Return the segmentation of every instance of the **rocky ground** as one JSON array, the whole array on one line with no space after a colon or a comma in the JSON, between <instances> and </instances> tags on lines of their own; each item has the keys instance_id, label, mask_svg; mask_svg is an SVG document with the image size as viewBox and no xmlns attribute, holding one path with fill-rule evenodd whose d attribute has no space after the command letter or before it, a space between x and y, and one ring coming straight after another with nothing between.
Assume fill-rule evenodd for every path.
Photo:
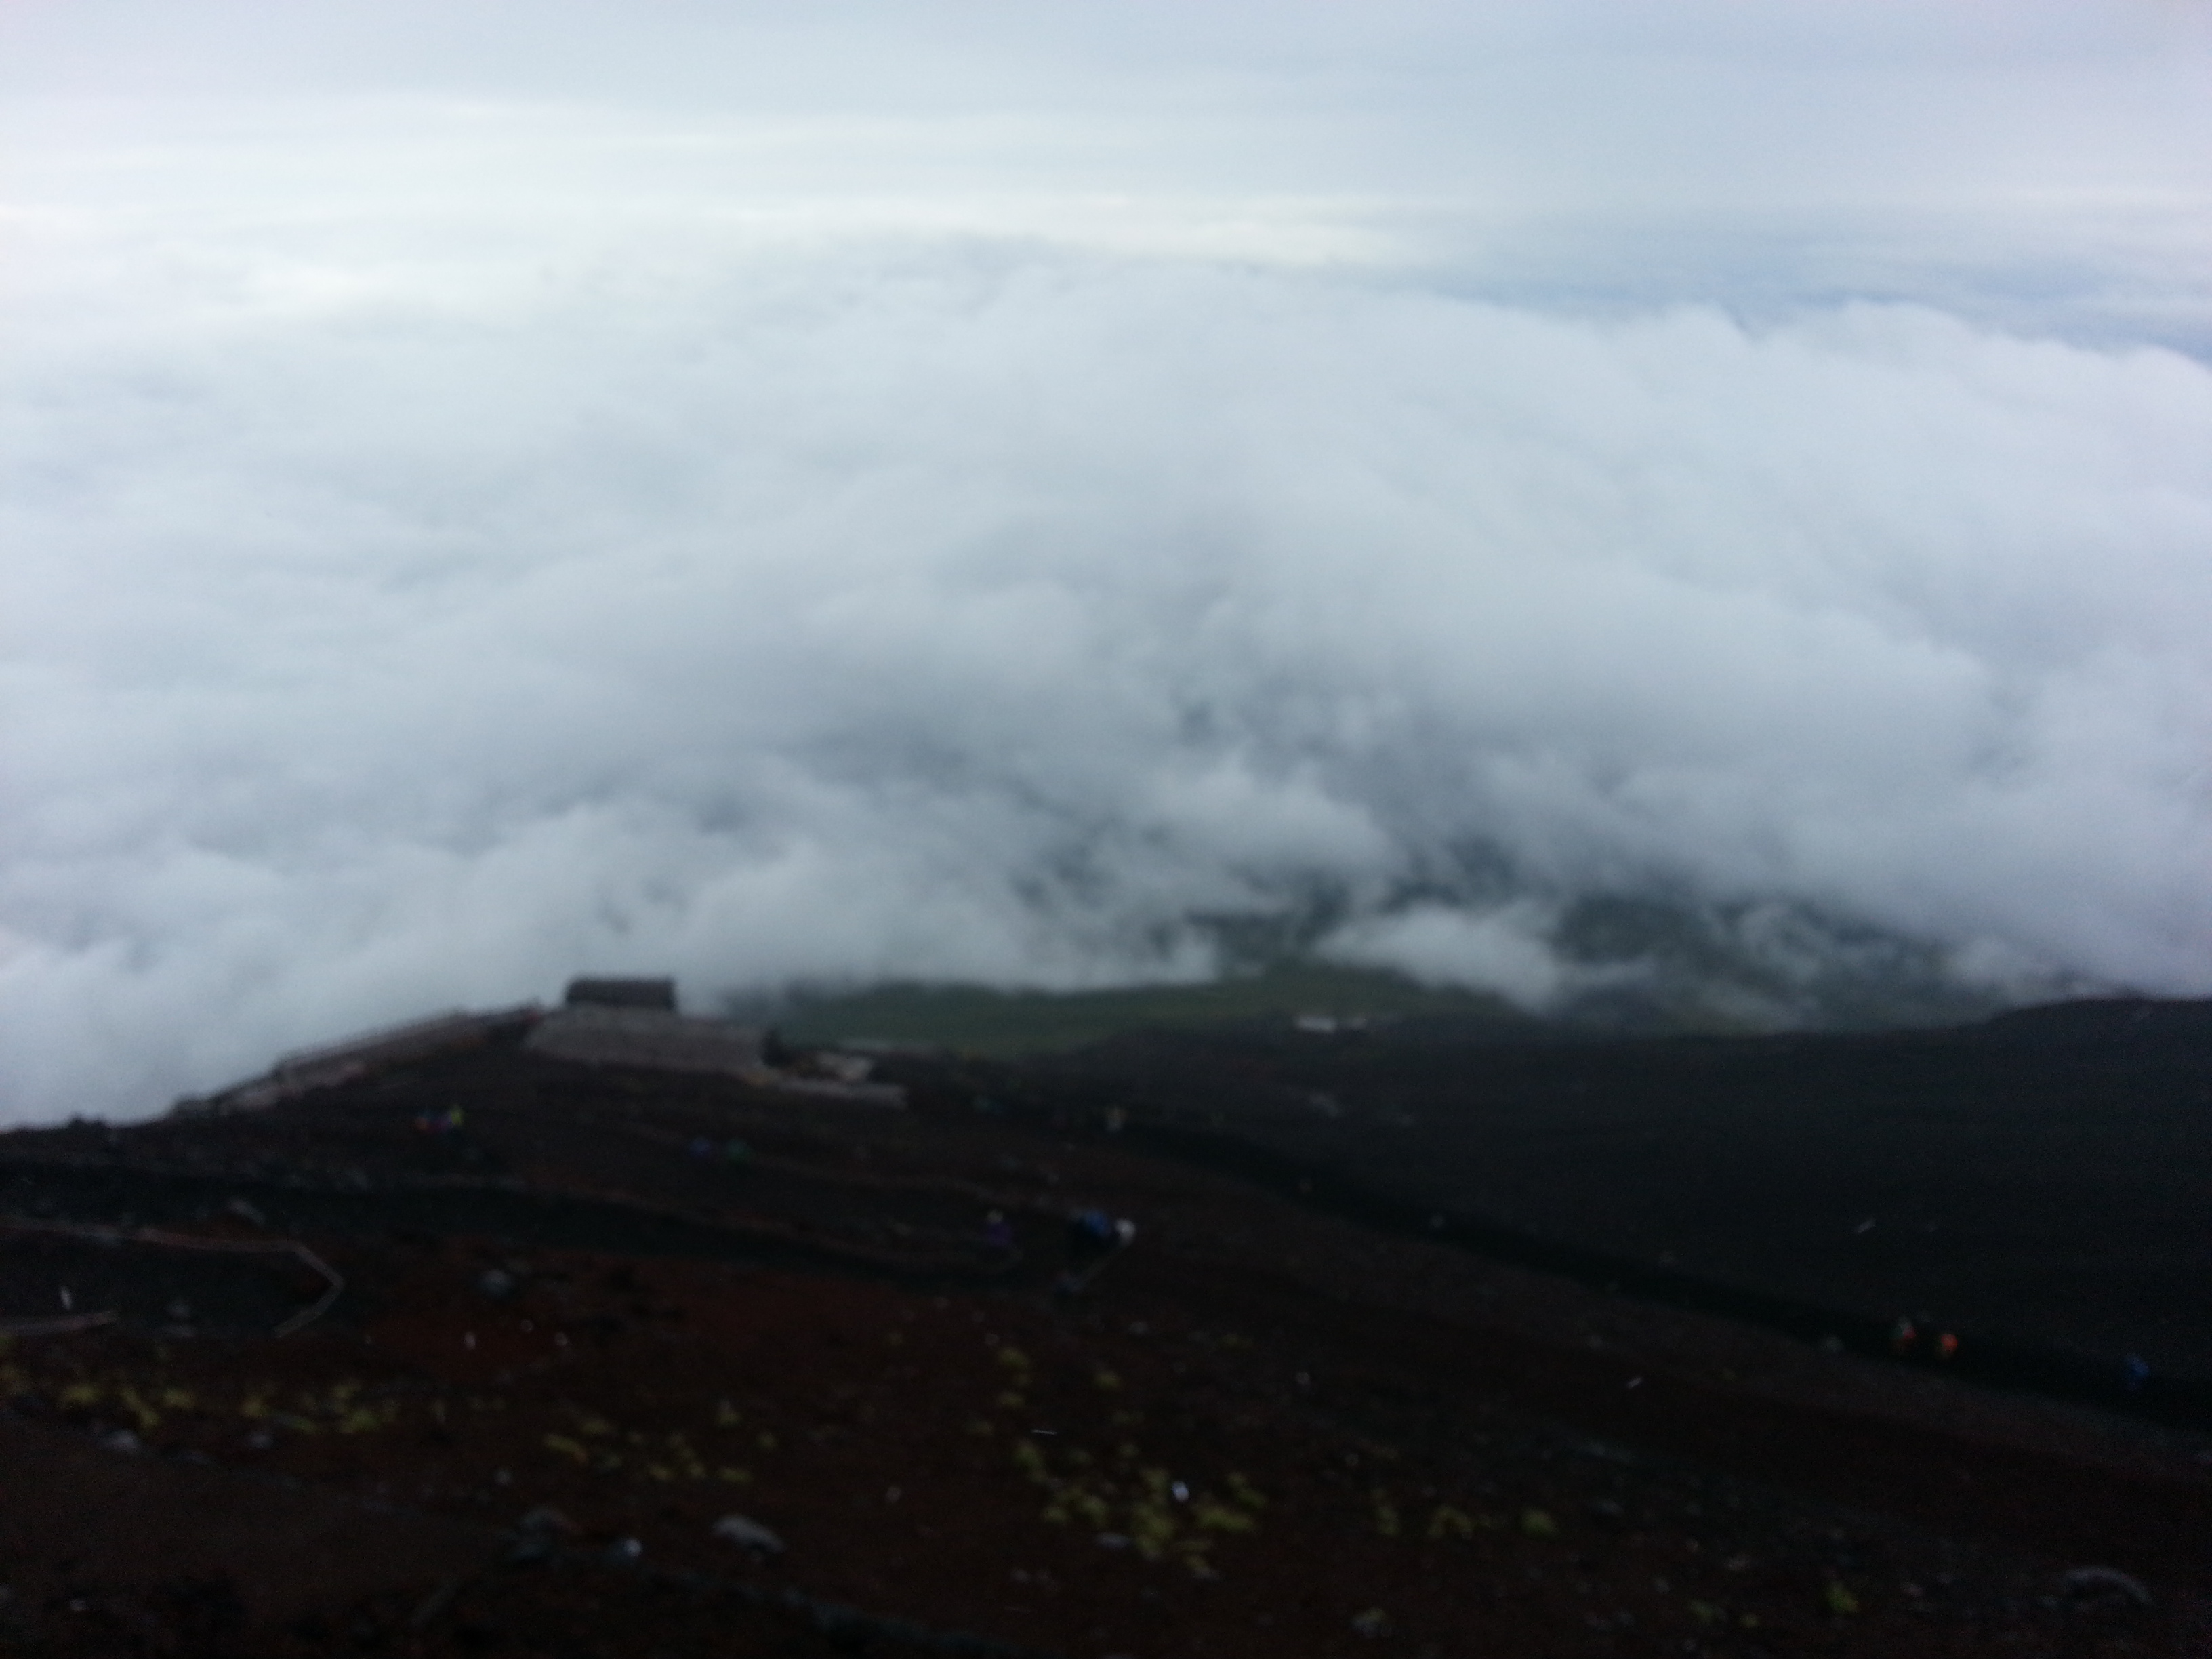
<instances>
[{"instance_id":1,"label":"rocky ground","mask_svg":"<svg viewBox=\"0 0 2212 1659\"><path fill-rule=\"evenodd\" d=\"M53 1655L1054 1653L1065 1655L2196 1654L2212 1651L2212 1441L2190 1421L1995 1389L1534 1266L1457 1222L1431 1234L1346 1200L1334 1152L1303 1176L1281 1137L1246 1136L1273 1159L1257 1176L1190 1132L1211 1119L1121 1060L1082 1070L907 1063L908 1109L787 1096L741 1081L586 1068L498 1045L410 1064L256 1113L19 1133L0 1139L0 1646ZM1068 1214L1091 1206L1136 1223L1134 1243L1097 1265L1069 1255Z\"/></svg>"}]
</instances>

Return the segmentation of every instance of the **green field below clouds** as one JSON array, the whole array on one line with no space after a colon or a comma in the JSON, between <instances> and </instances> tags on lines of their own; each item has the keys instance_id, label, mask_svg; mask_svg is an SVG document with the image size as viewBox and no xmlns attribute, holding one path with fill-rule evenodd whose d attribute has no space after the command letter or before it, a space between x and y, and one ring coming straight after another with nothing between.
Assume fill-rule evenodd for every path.
<instances>
[{"instance_id":1,"label":"green field below clouds","mask_svg":"<svg viewBox=\"0 0 2212 1659\"><path fill-rule=\"evenodd\" d=\"M970 985L892 983L845 993L797 997L769 1013L785 1040L804 1046L860 1043L947 1049L1001 1057L1071 1049L1130 1030L1287 1021L1305 1014L1349 1019L1437 1015L1498 1021L1503 1026L1534 1023L1498 997L1465 990L1425 988L1395 974L1295 962L1204 983L1140 986L1071 992L1001 989Z\"/></svg>"}]
</instances>

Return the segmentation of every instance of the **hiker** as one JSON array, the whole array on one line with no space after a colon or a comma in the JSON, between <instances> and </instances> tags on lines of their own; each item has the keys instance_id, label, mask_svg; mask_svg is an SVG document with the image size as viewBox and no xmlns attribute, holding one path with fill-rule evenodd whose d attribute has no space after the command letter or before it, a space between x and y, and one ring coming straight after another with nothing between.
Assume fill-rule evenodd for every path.
<instances>
[{"instance_id":1,"label":"hiker","mask_svg":"<svg viewBox=\"0 0 2212 1659\"><path fill-rule=\"evenodd\" d=\"M1101 1210L1087 1209L1074 1212L1069 1218L1066 1237L1066 1254L1071 1270L1080 1273L1097 1263L1118 1247L1119 1238L1113 1219Z\"/></svg>"},{"instance_id":2,"label":"hiker","mask_svg":"<svg viewBox=\"0 0 2212 1659\"><path fill-rule=\"evenodd\" d=\"M1055 1296L1067 1297L1079 1293L1114 1256L1127 1249L1136 1235L1135 1223L1127 1219L1116 1219L1095 1208L1073 1212L1068 1222L1066 1249L1068 1267L1053 1285Z\"/></svg>"}]
</instances>

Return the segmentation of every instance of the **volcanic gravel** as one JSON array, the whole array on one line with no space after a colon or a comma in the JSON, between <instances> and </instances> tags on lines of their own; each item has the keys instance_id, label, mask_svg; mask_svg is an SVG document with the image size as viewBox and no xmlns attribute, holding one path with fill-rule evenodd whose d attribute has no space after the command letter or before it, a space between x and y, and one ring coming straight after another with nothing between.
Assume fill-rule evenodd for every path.
<instances>
[{"instance_id":1,"label":"volcanic gravel","mask_svg":"<svg viewBox=\"0 0 2212 1659\"><path fill-rule=\"evenodd\" d=\"M1344 1199L1357 1168L1328 1156L1302 1166L1257 1130L1238 1142L1277 1159L1255 1173L1191 1131L1190 1096L1130 1089L1126 1056L1090 1068L907 1062L908 1110L794 1097L726 1079L595 1070L498 1047L411 1065L259 1112L0 1136L0 1310L16 1328L0 1358L0 1645L51 1655L1051 1653L1066 1655L2188 1654L2212 1651L2212 1443L2191 1425L1998 1389L1504 1259L1476 1228L1437 1237ZM1071 1291L1068 1215L1091 1206L1136 1223L1135 1240ZM191 1244L299 1243L344 1281L328 1311L280 1337L324 1286L296 1257ZM750 1550L714 1531L738 1515L782 1545Z\"/></svg>"}]
</instances>

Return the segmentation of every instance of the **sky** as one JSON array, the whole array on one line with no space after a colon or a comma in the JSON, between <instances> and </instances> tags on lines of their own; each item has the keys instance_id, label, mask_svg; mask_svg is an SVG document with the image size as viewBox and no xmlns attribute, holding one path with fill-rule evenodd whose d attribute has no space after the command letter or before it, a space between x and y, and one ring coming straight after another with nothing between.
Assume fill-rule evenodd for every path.
<instances>
[{"instance_id":1,"label":"sky","mask_svg":"<svg viewBox=\"0 0 2212 1659\"><path fill-rule=\"evenodd\" d=\"M1923 943L1959 981L2022 997L2057 984L2212 994L2212 8L2200 0L1652 0L1652 3L810 3L0 2L0 1121L145 1115L303 1046L441 1009L555 997L574 972L673 972L689 1003L896 977L1072 988L1217 973L1221 921L1316 915L1314 950L1552 1008L1588 983L1558 931L1580 898L1644 894L1738 918L1806 914Z\"/></svg>"}]
</instances>

